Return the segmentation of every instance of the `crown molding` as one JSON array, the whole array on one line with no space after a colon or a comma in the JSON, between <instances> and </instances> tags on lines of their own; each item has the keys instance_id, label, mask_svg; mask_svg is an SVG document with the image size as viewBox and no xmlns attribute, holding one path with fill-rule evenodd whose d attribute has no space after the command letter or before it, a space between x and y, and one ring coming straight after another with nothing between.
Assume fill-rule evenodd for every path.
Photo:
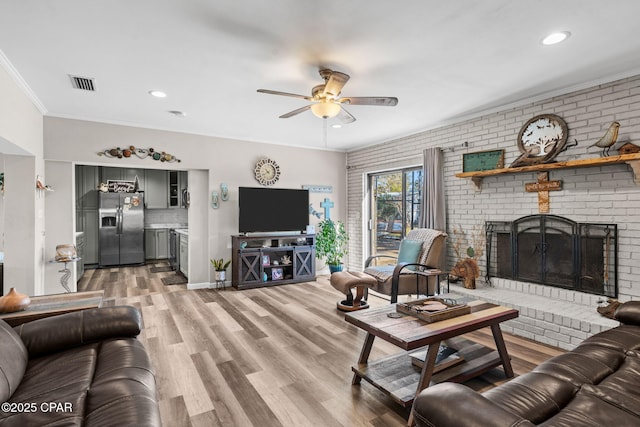
<instances>
[{"instance_id":1,"label":"crown molding","mask_svg":"<svg viewBox=\"0 0 640 427\"><path fill-rule=\"evenodd\" d=\"M40 112L43 116L47 114L47 110L43 103L39 99L26 82L11 63L0 48L0 64L23 92L32 102L34 105Z\"/></svg>"}]
</instances>

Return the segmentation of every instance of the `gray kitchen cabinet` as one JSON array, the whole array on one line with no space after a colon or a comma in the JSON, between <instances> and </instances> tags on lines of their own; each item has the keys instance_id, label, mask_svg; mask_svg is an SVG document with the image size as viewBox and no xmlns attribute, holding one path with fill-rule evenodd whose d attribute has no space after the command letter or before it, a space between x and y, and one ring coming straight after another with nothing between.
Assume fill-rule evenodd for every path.
<instances>
[{"instance_id":1,"label":"gray kitchen cabinet","mask_svg":"<svg viewBox=\"0 0 640 427\"><path fill-rule=\"evenodd\" d=\"M79 232L76 236L76 251L77 255L80 259L75 263L76 269L76 281L79 282L81 278L84 273L85 255L85 238L83 232Z\"/></svg>"},{"instance_id":2,"label":"gray kitchen cabinet","mask_svg":"<svg viewBox=\"0 0 640 427\"><path fill-rule=\"evenodd\" d=\"M167 187L168 189L168 173L164 170L145 170L145 203L147 209L166 209L168 206Z\"/></svg>"},{"instance_id":3,"label":"gray kitchen cabinet","mask_svg":"<svg viewBox=\"0 0 640 427\"><path fill-rule=\"evenodd\" d=\"M93 210L83 210L81 215L82 219L85 244L84 253L84 264L97 264L99 260L98 257L99 252L98 243L98 209Z\"/></svg>"},{"instance_id":4,"label":"gray kitchen cabinet","mask_svg":"<svg viewBox=\"0 0 640 427\"><path fill-rule=\"evenodd\" d=\"M75 170L76 174L76 231L84 233L84 252L82 264L96 264L98 261L98 192L97 188L100 181L101 171L102 167L85 165L78 165Z\"/></svg>"},{"instance_id":5,"label":"gray kitchen cabinet","mask_svg":"<svg viewBox=\"0 0 640 427\"><path fill-rule=\"evenodd\" d=\"M145 184L146 183L145 176L145 169L125 168L122 174L122 179L126 181L134 181L138 178L138 191L146 191Z\"/></svg>"},{"instance_id":6,"label":"gray kitchen cabinet","mask_svg":"<svg viewBox=\"0 0 640 427\"><path fill-rule=\"evenodd\" d=\"M108 180L114 180L135 181L136 177L138 178L138 191L145 191L145 169L135 168L102 167L100 167L101 171L100 176L100 182L107 183Z\"/></svg>"},{"instance_id":7,"label":"gray kitchen cabinet","mask_svg":"<svg viewBox=\"0 0 640 427\"><path fill-rule=\"evenodd\" d=\"M168 176L168 206L171 208L185 208L184 192L187 188L188 184L188 175L187 171L169 171Z\"/></svg>"},{"instance_id":8,"label":"gray kitchen cabinet","mask_svg":"<svg viewBox=\"0 0 640 427\"><path fill-rule=\"evenodd\" d=\"M145 229L145 259L151 260L154 259L168 259L168 243L169 229Z\"/></svg>"},{"instance_id":9,"label":"gray kitchen cabinet","mask_svg":"<svg viewBox=\"0 0 640 427\"><path fill-rule=\"evenodd\" d=\"M76 168L76 207L79 209L97 209L98 205L97 188L100 181L99 174L99 167L95 166L79 165Z\"/></svg>"},{"instance_id":10,"label":"gray kitchen cabinet","mask_svg":"<svg viewBox=\"0 0 640 427\"><path fill-rule=\"evenodd\" d=\"M188 236L184 234L180 233L179 258L180 272L186 277L188 277Z\"/></svg>"},{"instance_id":11,"label":"gray kitchen cabinet","mask_svg":"<svg viewBox=\"0 0 640 427\"><path fill-rule=\"evenodd\" d=\"M156 253L155 234L155 230L151 229L145 229L144 233L145 239L145 260L151 260L156 259Z\"/></svg>"},{"instance_id":12,"label":"gray kitchen cabinet","mask_svg":"<svg viewBox=\"0 0 640 427\"><path fill-rule=\"evenodd\" d=\"M185 204L185 193L188 189L188 172L186 171L180 171L178 175L179 177L180 199L180 207L184 208L188 207Z\"/></svg>"},{"instance_id":13,"label":"gray kitchen cabinet","mask_svg":"<svg viewBox=\"0 0 640 427\"><path fill-rule=\"evenodd\" d=\"M100 180L101 182L105 183L109 180L123 180L123 168L115 167L101 167Z\"/></svg>"}]
</instances>

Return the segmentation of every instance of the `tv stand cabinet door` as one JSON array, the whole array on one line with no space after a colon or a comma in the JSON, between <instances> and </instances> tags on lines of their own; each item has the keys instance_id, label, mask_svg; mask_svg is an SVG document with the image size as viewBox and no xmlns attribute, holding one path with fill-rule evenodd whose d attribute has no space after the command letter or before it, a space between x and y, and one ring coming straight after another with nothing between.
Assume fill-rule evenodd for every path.
<instances>
[{"instance_id":1,"label":"tv stand cabinet door","mask_svg":"<svg viewBox=\"0 0 640 427\"><path fill-rule=\"evenodd\" d=\"M293 262L294 270L294 280L315 280L315 250L313 246L294 247L294 258Z\"/></svg>"},{"instance_id":2,"label":"tv stand cabinet door","mask_svg":"<svg viewBox=\"0 0 640 427\"><path fill-rule=\"evenodd\" d=\"M259 251L241 251L239 254L238 276L240 285L250 283L262 282L262 252L258 250Z\"/></svg>"}]
</instances>

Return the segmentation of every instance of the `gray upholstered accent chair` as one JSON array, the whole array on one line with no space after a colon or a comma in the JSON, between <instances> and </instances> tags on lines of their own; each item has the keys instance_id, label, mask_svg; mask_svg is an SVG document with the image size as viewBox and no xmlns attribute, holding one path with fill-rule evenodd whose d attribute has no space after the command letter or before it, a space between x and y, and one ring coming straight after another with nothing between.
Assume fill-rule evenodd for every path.
<instances>
[{"instance_id":1,"label":"gray upholstered accent chair","mask_svg":"<svg viewBox=\"0 0 640 427\"><path fill-rule=\"evenodd\" d=\"M415 271L437 269L444 271L443 258L443 253L445 249L446 233L432 229L412 229L401 243L398 258L386 255L373 255L366 260L364 272L372 276L377 280L377 284L369 289L391 296L391 303L397 302L398 295L416 295L426 290L428 296L436 294L438 276L427 276L415 274ZM380 265L380 260L388 258L386 265ZM374 261L378 264L373 266Z\"/></svg>"}]
</instances>

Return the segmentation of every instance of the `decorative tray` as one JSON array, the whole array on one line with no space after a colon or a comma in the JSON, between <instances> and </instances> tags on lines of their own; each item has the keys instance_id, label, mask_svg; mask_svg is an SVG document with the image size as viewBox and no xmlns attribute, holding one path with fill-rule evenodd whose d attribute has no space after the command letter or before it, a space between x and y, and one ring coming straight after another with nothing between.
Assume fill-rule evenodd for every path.
<instances>
[{"instance_id":1,"label":"decorative tray","mask_svg":"<svg viewBox=\"0 0 640 427\"><path fill-rule=\"evenodd\" d=\"M429 297L429 298L403 303L396 303L396 311L402 313L414 316L429 323L443 320L471 313L471 307L463 303L458 303L454 299L447 298Z\"/></svg>"}]
</instances>

